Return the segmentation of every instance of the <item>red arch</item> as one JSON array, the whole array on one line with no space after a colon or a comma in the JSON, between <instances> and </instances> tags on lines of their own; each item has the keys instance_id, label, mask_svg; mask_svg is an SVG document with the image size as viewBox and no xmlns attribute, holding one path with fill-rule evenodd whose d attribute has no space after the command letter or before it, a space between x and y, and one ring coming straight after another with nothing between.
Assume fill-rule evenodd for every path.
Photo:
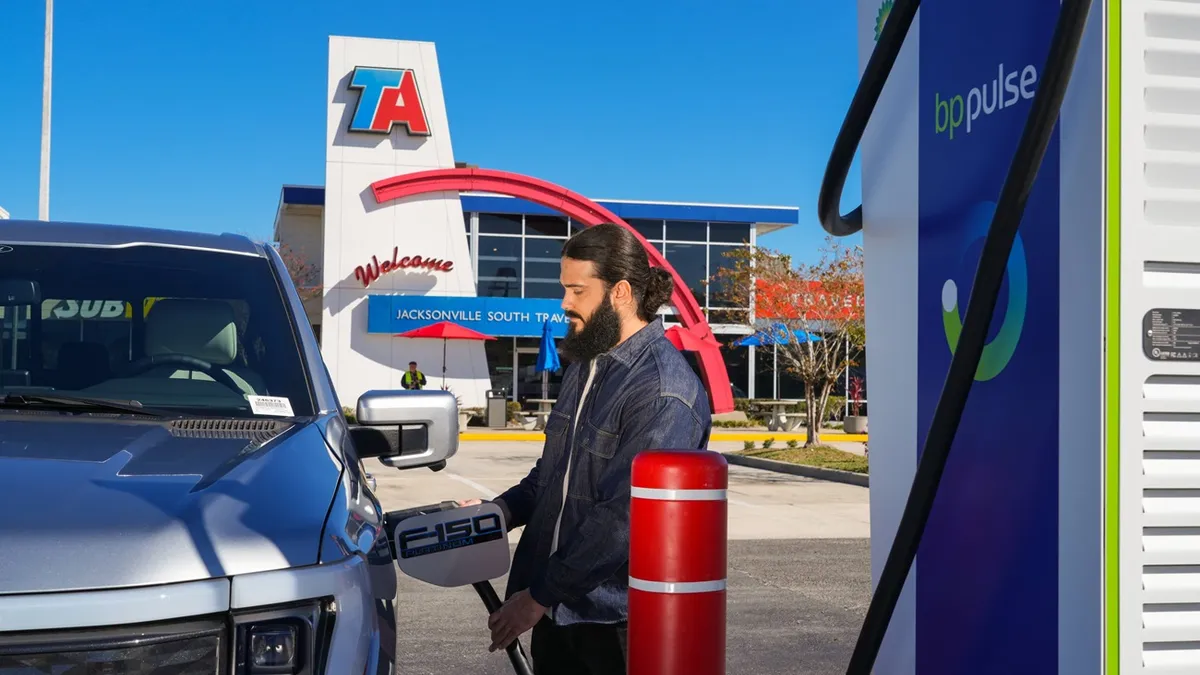
<instances>
[{"instance_id":1,"label":"red arch","mask_svg":"<svg viewBox=\"0 0 1200 675\"><path fill-rule=\"evenodd\" d=\"M712 413L733 412L734 406L731 385L722 355L701 308L678 273L670 266L660 252L623 220L599 204L565 188L530 176L494 170L461 168L434 170L404 174L372 183L371 189L378 204L411 196L443 191L463 192L473 191L504 195L524 199L562 213L589 226L610 222L623 226L635 235L646 250L652 265L662 268L672 275L675 285L672 301L683 325L705 343L698 353L702 376L709 394Z\"/></svg>"}]
</instances>

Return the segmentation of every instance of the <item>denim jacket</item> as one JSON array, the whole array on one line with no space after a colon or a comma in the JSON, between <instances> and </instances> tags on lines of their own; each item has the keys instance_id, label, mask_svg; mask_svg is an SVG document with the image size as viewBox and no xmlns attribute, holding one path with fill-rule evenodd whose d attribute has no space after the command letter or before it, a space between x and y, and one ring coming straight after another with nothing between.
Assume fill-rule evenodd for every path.
<instances>
[{"instance_id":1,"label":"denim jacket","mask_svg":"<svg viewBox=\"0 0 1200 675\"><path fill-rule=\"evenodd\" d=\"M711 415L706 390L683 356L665 337L663 323L658 319L591 363L573 363L566 369L559 397L546 423L544 453L521 482L499 496L509 511L509 528L525 527L513 559L506 595L528 588L535 601L549 608L556 624L625 622L627 607L631 462L638 452L648 449L706 449L711 429ZM564 507L562 488L570 459L569 485ZM592 381L585 396L584 389L593 366ZM553 545L558 526L557 550ZM582 396L583 407L575 417Z\"/></svg>"}]
</instances>

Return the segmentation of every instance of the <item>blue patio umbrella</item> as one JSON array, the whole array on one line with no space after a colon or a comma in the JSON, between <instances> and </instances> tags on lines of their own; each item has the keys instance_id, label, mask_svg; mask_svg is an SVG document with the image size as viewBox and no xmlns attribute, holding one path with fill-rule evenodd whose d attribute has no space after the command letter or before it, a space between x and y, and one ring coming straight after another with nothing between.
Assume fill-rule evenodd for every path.
<instances>
[{"instance_id":1,"label":"blue patio umbrella","mask_svg":"<svg viewBox=\"0 0 1200 675\"><path fill-rule=\"evenodd\" d=\"M794 337L798 342L821 341L821 336L809 333L801 329L788 330L787 326L781 323L776 323L766 328L760 329L752 334L737 340L734 344L738 346L762 346L767 345L790 344Z\"/></svg>"},{"instance_id":2,"label":"blue patio umbrella","mask_svg":"<svg viewBox=\"0 0 1200 675\"><path fill-rule=\"evenodd\" d=\"M553 338L551 324L548 319L544 324L535 369L542 374L542 399L548 398L548 373L561 369L561 361Z\"/></svg>"},{"instance_id":3,"label":"blue patio umbrella","mask_svg":"<svg viewBox=\"0 0 1200 675\"><path fill-rule=\"evenodd\" d=\"M778 357L778 344L791 344L793 337L798 343L822 341L822 337L800 329L789 330L784 323L776 323L759 330L734 342L735 346L760 346L771 345L773 349L773 396L777 397L779 386Z\"/></svg>"}]
</instances>

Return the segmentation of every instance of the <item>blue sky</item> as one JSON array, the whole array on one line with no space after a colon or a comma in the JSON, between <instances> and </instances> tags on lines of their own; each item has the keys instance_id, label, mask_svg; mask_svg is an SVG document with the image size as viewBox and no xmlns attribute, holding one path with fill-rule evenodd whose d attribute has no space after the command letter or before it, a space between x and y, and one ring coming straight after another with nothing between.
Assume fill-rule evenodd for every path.
<instances>
[{"instance_id":1,"label":"blue sky","mask_svg":"<svg viewBox=\"0 0 1200 675\"><path fill-rule=\"evenodd\" d=\"M281 184L323 184L327 35L430 40L437 45L456 158L486 167L532 174L597 198L797 205L801 224L761 241L807 260L824 236L815 218L815 202L828 153L856 84L855 2L624 0L601 3L524 2L292 2L212 0L204 3L60 0L55 4L51 192L51 218L211 231L238 231L269 238ZM40 1L0 3L0 80L5 95L0 110L0 204L16 218L37 218L44 6ZM858 205L857 165L842 204Z\"/></svg>"}]
</instances>

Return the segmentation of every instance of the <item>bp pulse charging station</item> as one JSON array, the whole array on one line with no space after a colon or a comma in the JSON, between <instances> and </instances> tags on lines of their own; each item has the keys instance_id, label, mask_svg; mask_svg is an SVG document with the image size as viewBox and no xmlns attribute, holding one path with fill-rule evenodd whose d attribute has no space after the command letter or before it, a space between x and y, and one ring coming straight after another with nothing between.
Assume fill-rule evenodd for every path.
<instances>
[{"instance_id":1,"label":"bp pulse charging station","mask_svg":"<svg viewBox=\"0 0 1200 675\"><path fill-rule=\"evenodd\" d=\"M924 534L873 671L881 675L1200 673L1200 2L1166 0L1094 0L1060 114L1024 212L986 344ZM1041 78L1060 9L1060 0L927 0L921 4L861 142L868 380L870 386L872 571L877 582L913 483L914 470L955 348L981 247ZM859 56L864 68L894 0L859 0Z\"/></svg>"}]
</instances>

